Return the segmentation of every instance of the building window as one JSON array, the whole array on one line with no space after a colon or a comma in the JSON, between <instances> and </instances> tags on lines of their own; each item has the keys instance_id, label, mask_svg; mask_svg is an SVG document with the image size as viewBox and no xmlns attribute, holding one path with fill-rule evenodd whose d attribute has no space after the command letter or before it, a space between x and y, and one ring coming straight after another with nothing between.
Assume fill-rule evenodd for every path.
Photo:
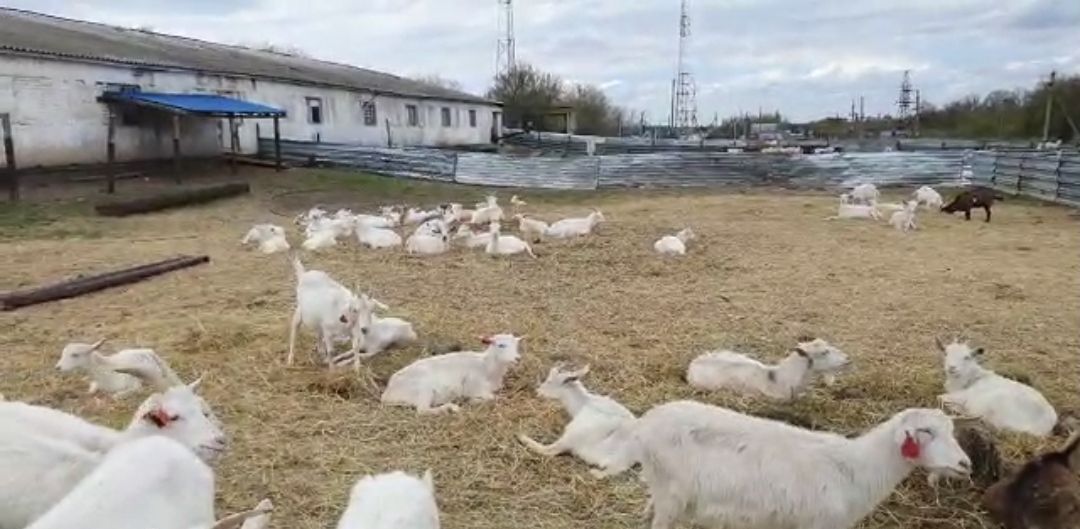
<instances>
[{"instance_id":1,"label":"building window","mask_svg":"<svg viewBox=\"0 0 1080 529\"><path fill-rule=\"evenodd\" d=\"M308 112L308 122L312 124L319 124L323 123L323 117L322 100L319 98L314 98L308 97L306 101Z\"/></svg>"},{"instance_id":2,"label":"building window","mask_svg":"<svg viewBox=\"0 0 1080 529\"><path fill-rule=\"evenodd\" d=\"M419 126L419 116L418 109L416 105L406 105L407 119L407 125L413 127Z\"/></svg>"},{"instance_id":3,"label":"building window","mask_svg":"<svg viewBox=\"0 0 1080 529\"><path fill-rule=\"evenodd\" d=\"M477 127L477 115L476 110L469 110L468 113L469 119L469 123L470 127L475 128Z\"/></svg>"},{"instance_id":4,"label":"building window","mask_svg":"<svg viewBox=\"0 0 1080 529\"><path fill-rule=\"evenodd\" d=\"M362 111L364 124L368 126L373 126L377 125L377 116L375 103L372 101L366 101L361 103L361 107Z\"/></svg>"},{"instance_id":5,"label":"building window","mask_svg":"<svg viewBox=\"0 0 1080 529\"><path fill-rule=\"evenodd\" d=\"M451 117L451 113L450 108L446 107L441 108L442 126L445 127L450 127L452 122Z\"/></svg>"}]
</instances>

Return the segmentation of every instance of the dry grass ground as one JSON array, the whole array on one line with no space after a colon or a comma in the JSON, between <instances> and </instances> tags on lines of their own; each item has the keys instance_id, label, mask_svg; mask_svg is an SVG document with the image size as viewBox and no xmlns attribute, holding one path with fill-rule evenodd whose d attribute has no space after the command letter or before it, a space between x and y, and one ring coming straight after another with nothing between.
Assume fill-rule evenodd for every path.
<instances>
[{"instance_id":1,"label":"dry grass ground","mask_svg":"<svg viewBox=\"0 0 1080 529\"><path fill-rule=\"evenodd\" d=\"M305 257L306 263L370 292L416 324L423 343L378 357L369 364L379 381L433 347L457 342L474 345L477 334L507 331L528 334L524 357L495 403L467 406L460 415L420 418L409 410L381 408L372 390L346 373L328 374L307 361L292 367L282 365L295 284L286 258L243 251L237 241L254 221L290 222L272 212L291 214L317 201L356 205L385 201L427 202L450 196L472 203L483 194L479 189L439 187L341 175L294 171L283 177L253 171L253 197L123 220L86 216L84 204L12 209L0 213L0 290L187 253L209 253L213 263L123 288L0 315L0 394L48 404L121 427L137 403L92 402L81 379L58 376L52 367L64 342L109 337L115 346L153 345L185 376L206 375L205 393L232 435L231 452L219 469L219 512L240 510L269 495L278 507L275 528L314 529L334 524L358 475L391 469L434 470L445 528L640 528L645 493L633 476L598 483L572 458L544 459L524 450L513 437L523 431L547 443L566 421L556 403L540 400L532 390L556 359L591 363L587 387L617 398L638 414L663 401L692 398L846 433L864 430L907 406L934 406L943 380L932 337L965 334L987 348L990 367L1028 376L1060 410L1078 409L1076 358L1080 345L1080 225L1067 209L1014 199L999 205L991 225L936 213L920 215L922 230L906 236L873 222L822 220L834 210L832 196L783 191L569 194L527 194L529 211L547 220L584 212L587 204L602 207L608 220L593 238L537 245L538 259L495 260L462 250L427 260L348 246ZM818 389L790 406L691 391L679 378L690 358L714 347L733 347L775 360L802 334L817 334L839 345L855 359L855 368L830 389ZM978 492L963 483L934 495L918 473L866 521L863 527L970 528L990 526L976 506ZM701 236L683 260L661 260L650 250L653 240L688 224ZM1008 436L1002 450L1014 462L1058 443ZM279 194L314 186L321 192ZM314 347L310 335L303 335L304 350Z\"/></svg>"}]
</instances>

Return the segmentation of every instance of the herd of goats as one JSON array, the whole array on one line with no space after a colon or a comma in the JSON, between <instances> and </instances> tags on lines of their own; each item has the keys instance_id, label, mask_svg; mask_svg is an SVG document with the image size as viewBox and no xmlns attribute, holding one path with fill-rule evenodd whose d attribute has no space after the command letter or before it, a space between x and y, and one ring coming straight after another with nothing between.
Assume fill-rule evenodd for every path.
<instances>
[{"instance_id":1,"label":"herd of goats","mask_svg":"<svg viewBox=\"0 0 1080 529\"><path fill-rule=\"evenodd\" d=\"M664 402L637 416L613 398L590 392L582 382L590 367L556 364L536 390L539 396L560 402L570 418L561 435L548 445L519 434L520 444L543 457L570 454L588 464L595 479L608 479L637 467L650 496L645 514L652 529L669 529L682 522L717 528L794 529L842 529L855 527L918 467L936 489L942 480L968 479L984 465L957 436L962 427L1046 437L1066 431L1053 405L1034 387L983 367L984 350L958 340L938 343L945 377L939 408L911 408L899 412L857 437L812 430L695 401ZM52 408L13 401L0 401L0 529L231 529L266 529L274 506L266 499L251 510L215 519L213 465L228 448L228 438L208 403L196 393L200 381L186 383L152 349L125 349L106 355L101 342L67 344L56 369L86 373L90 391L123 398L152 388L126 428L118 431ZM306 250L321 250L350 235L369 248L403 247L411 254L434 255L446 252L453 240L496 256L532 254L532 241L590 236L604 215L598 211L548 224L524 214L515 215L522 238L501 234L502 209L493 197L471 209L450 203L431 210L382 208L377 214L329 213L317 207L298 217ZM377 314L388 307L365 293L354 292L323 271L307 269L289 246L282 227L262 223L252 228L243 239L265 253L289 251L296 276L296 307L291 319L287 363L293 364L298 331L304 326L316 334L315 360L322 365L361 367L362 360L418 339L411 322ZM482 350L452 352L419 358L391 376L380 398L384 405L413 407L421 415L459 412L463 404L495 400L506 375L519 361L522 336L504 333L482 337ZM818 381L830 386L853 363L843 351L820 338L800 339L781 362L769 365L738 351L713 351L698 356L687 367L684 380L695 388L787 402L800 398ZM1080 437L1073 436L1062 449L1038 457L986 487L982 501L990 516L1010 529L1063 529L1080 527L1080 481L1074 471L1080 463ZM355 483L337 529L438 529L439 514L432 470L419 477L398 471L361 478ZM891 223L903 232L915 228L914 214L919 204L949 212L985 208L988 222L995 194L984 187L964 190L946 206L938 192L924 186L894 212ZM873 185L861 185L842 196L837 218L877 218L879 192ZM683 255L694 233L688 228L655 241L654 249L664 255ZM405 241L394 229L403 225L416 226ZM526 205L515 196L510 202L515 210ZM349 351L334 352L344 342Z\"/></svg>"}]
</instances>

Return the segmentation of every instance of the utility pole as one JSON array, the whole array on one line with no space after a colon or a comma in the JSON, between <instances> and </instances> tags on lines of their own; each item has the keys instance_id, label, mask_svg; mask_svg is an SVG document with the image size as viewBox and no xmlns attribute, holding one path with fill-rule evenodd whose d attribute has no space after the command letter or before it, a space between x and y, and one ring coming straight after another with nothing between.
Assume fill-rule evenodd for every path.
<instances>
[{"instance_id":1,"label":"utility pole","mask_svg":"<svg viewBox=\"0 0 1080 529\"><path fill-rule=\"evenodd\" d=\"M1047 98L1044 121L1042 140L1045 143L1049 141L1050 120L1051 120L1053 97L1053 90L1056 78L1056 71L1052 71L1047 86Z\"/></svg>"},{"instance_id":2,"label":"utility pole","mask_svg":"<svg viewBox=\"0 0 1080 529\"><path fill-rule=\"evenodd\" d=\"M921 90L915 90L915 104L914 127L914 134L916 137L920 136L920 130L921 96Z\"/></svg>"}]
</instances>

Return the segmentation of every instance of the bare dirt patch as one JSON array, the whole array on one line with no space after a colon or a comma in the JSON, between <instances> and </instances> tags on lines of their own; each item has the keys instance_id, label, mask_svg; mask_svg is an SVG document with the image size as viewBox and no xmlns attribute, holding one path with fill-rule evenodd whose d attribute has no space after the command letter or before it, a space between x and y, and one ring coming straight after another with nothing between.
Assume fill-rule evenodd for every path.
<instances>
[{"instance_id":1,"label":"bare dirt patch","mask_svg":"<svg viewBox=\"0 0 1080 529\"><path fill-rule=\"evenodd\" d=\"M212 263L120 289L0 315L0 394L61 407L112 425L122 426L137 403L95 403L83 395L83 381L59 376L52 367L64 342L109 337L116 346L153 345L186 377L206 375L205 391L232 437L231 452L219 469L219 513L246 509L267 495L278 505L274 527L313 529L334 524L358 475L395 469L434 470L445 528L640 528L645 495L634 476L598 483L572 458L543 459L523 449L513 437L523 431L547 443L566 421L556 403L540 400L533 389L556 359L592 364L587 387L611 395L638 413L664 401L691 398L846 434L862 431L905 407L934 405L943 377L932 337L965 334L988 349L987 364L999 370L1026 375L1058 408L1080 409L1075 387L1080 315L1080 236L1068 210L1018 200L1000 204L991 225L936 213L919 215L921 231L904 236L883 223L827 221L836 200L828 195L787 191L693 192L523 193L529 212L549 220L601 207L609 220L593 238L536 245L537 259L494 260L462 249L431 259L362 250L351 244L303 260L371 293L416 325L422 343L381 356L368 363L376 381L444 343L474 343L477 334L506 331L528 334L522 362L495 403L467 406L460 415L433 418L379 406L368 383L347 373L325 373L308 362L311 335L304 335L298 366L282 365L295 287L287 259L242 250L237 242L252 223L270 221L288 226L299 209L334 196L342 203L476 201L483 189L399 183L338 173L295 171L280 176L257 171L252 197L127 219L104 219L73 213L50 218L51 229L92 230L93 238L8 228L0 246L0 290L187 253L211 254ZM690 390L680 378L689 359L709 349L731 346L773 361L805 333L829 338L852 356L856 367L833 388L820 388L791 406ZM917 473L864 523L864 527L971 528L988 526L977 506L978 491L963 483L935 494ZM651 253L653 240L690 224L699 236L684 259L662 260ZM1001 453L1013 462L1059 443L1005 435Z\"/></svg>"}]
</instances>

